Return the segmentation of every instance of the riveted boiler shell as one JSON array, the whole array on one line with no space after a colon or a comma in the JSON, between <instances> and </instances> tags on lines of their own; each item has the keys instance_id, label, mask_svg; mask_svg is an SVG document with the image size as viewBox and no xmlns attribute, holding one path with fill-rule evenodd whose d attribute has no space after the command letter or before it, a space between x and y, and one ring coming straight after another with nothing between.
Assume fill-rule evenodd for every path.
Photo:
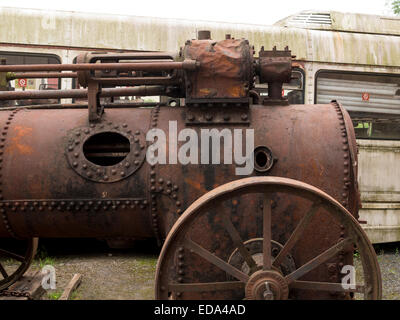
<instances>
[{"instance_id":1,"label":"riveted boiler shell","mask_svg":"<svg viewBox=\"0 0 400 320\"><path fill-rule=\"evenodd\" d=\"M355 144L354 137L347 137L345 125L343 118L348 116L346 111L340 111L336 105L327 105L255 106L250 107L246 118L242 122L241 117L228 109L215 112L211 121L204 120L206 112L198 112L202 117L197 124L196 120L187 120L189 114L194 112L183 112L178 108L160 108L160 112L156 126L168 134L170 121L176 121L178 133L187 128L195 130L199 138L199 164L193 164L181 165L177 164L156 166L155 177L156 189L161 188L159 195L164 195L165 209L170 215L163 214L161 218L170 220L160 224L164 229L165 236L180 213L195 200L202 195L220 185L246 176L237 175L235 169L242 165L236 165L224 164L223 149L223 139L221 139L221 164L201 164L200 157L201 129L229 129L233 133L233 129L242 129L244 137L246 129L254 129L254 147L266 146L270 149L275 159L274 164L270 170L266 172L252 171L251 175L267 175L291 178L308 183L328 193L344 205L351 213L356 214L356 204L352 198L356 192L354 188L354 178L352 174L350 149L354 148ZM177 137L167 134L167 148L178 144L177 152L185 142L176 142ZM231 121L224 121L223 117L230 114ZM166 180L171 182L171 187L165 185ZM179 187L179 191L174 191L173 186ZM353 131L352 127L348 127L349 132ZM158 184L159 179L165 183ZM347 125L352 126L350 120ZM352 150L355 155L357 150Z\"/></svg>"},{"instance_id":2,"label":"riveted boiler shell","mask_svg":"<svg viewBox=\"0 0 400 320\"><path fill-rule=\"evenodd\" d=\"M0 111L1 138L0 145L0 212L4 221L0 226L0 236L41 237L131 237L137 238L156 237L163 240L184 210L200 196L218 186L243 177L236 175L236 164L224 164L223 147L220 152L222 164L176 164L168 157L167 164L149 165L145 158L146 147L145 136L150 128L159 128L166 134L168 155L176 143L178 150L183 143L176 135L183 129L193 129L201 138L201 129L242 130L254 129L254 147L268 147L275 159L273 167L267 172L252 171L251 175L268 175L291 178L308 183L326 192L338 200L355 215L357 210L355 175L351 166L356 154L353 131L347 114L334 104L329 105L253 106L248 109L217 109L159 108L113 109L107 110L101 122L94 125L88 125L86 109L51 109L43 110L27 109ZM301 266L343 237L341 228L327 214L320 214L312 223L309 230L298 243L293 255L296 264ZM261 237L263 196L255 194L232 199L221 208L229 212L243 239L247 240ZM272 239L284 244L310 204L299 197L276 193L273 198L272 227ZM96 165L85 156L83 147L88 139L102 133L118 134L128 141L129 149L124 160L113 165ZM219 207L210 212L207 220L199 221L195 229L195 241L201 242L208 250L221 254L226 261L235 249L217 220ZM322 281L337 281L339 264L351 264L352 254L351 250L314 270L308 277ZM185 261L190 267L185 276L201 275L201 281L207 282L214 269L199 258ZM170 132L171 121L178 127Z\"/></svg>"},{"instance_id":3,"label":"riveted boiler shell","mask_svg":"<svg viewBox=\"0 0 400 320\"><path fill-rule=\"evenodd\" d=\"M1 211L6 214L15 234L24 237L38 236L45 237L93 237L134 236L138 238L152 237L153 233L149 225L146 179L145 163L145 134L148 130L150 109L125 110L106 110L102 124L89 126L87 109L61 109L43 110L23 109L18 111L0 111L0 120L2 131L1 149L2 153L1 172ZM117 165L104 167L96 165L87 160L83 152L83 145L88 138L103 131L117 133L129 140L130 150L125 160ZM8 236L3 223L0 227L0 236Z\"/></svg>"},{"instance_id":4,"label":"riveted boiler shell","mask_svg":"<svg viewBox=\"0 0 400 320\"><path fill-rule=\"evenodd\" d=\"M277 160L269 173L259 173L255 171L251 175L265 174L292 178L306 182L321 189L345 204L353 211L354 207L349 200L352 194L353 179L350 172L349 149L343 134L343 119L335 106L330 105L274 107L254 106L249 109L246 122L241 120L240 108L238 116L234 111L231 118L239 116L239 121L217 122L231 111L219 110L210 123L197 125L187 120L188 110L183 108L159 108L159 113L145 108L107 110L101 123L91 127L87 121L87 109L71 109L0 111L0 122L2 126L1 199L1 209L15 233L20 236L63 237L82 236L109 237L118 236L151 237L158 233L161 238L165 237L180 213L201 195L217 186L242 177L235 174L236 165L176 164L157 165L151 170L145 159L144 136L151 127L162 129L167 135L167 143L177 138L169 135L169 121L177 121L177 132L185 128L191 128L200 133L200 128L254 129L254 146L267 146ZM124 167L125 162L106 168L93 166L83 155L82 145L89 137L102 132L119 133L130 140L131 150L127 157L130 167ZM292 226L296 221L296 212L291 212L289 201L282 209ZM0 236L10 236L4 222L0 227Z\"/></svg>"},{"instance_id":5,"label":"riveted boiler shell","mask_svg":"<svg viewBox=\"0 0 400 320\"><path fill-rule=\"evenodd\" d=\"M245 117L229 109L210 112L206 120L206 112L199 112L193 109L185 113L176 108L161 108L156 127L168 132L170 121L177 121L177 133L186 128L194 129L201 137L201 129L207 128L228 129L254 129L254 147L264 146L269 148L276 159L272 168L266 172L252 171L252 175L266 175L291 178L308 183L328 193L348 208L350 212L356 215L355 186L351 168L350 151L355 145L347 135L345 123L349 124L348 131L352 131L351 122L345 122L346 113L333 103L329 105L252 106ZM235 174L236 165L222 164L190 164L184 165L156 165L153 181L157 195L158 224L161 229L161 237L166 237L173 225L185 208L202 195L220 185L243 177ZM193 240L226 261L235 249L219 218L222 211L227 212L244 241L262 237L262 210L263 196L255 194L243 196L223 202L222 206L211 209L209 213L194 224L191 234ZM293 257L297 267L304 264L337 242L342 235L342 228L325 211L321 211L312 222L293 252ZM272 239L282 244L286 242L303 215L309 210L311 203L306 201L299 196L291 196L276 193L273 197L272 218ZM184 276L187 282L192 278L200 282L215 281L215 267L195 255L187 255L184 261ZM340 264L352 264L352 250L324 264L302 279L307 280L338 281ZM168 136L172 147L176 142L177 136ZM226 292L221 296L206 296L211 299L226 298ZM323 293L320 298L333 298L327 293ZM312 297L303 292L299 297L305 298ZM225 274L221 272L219 281L224 281ZM176 269L177 280L181 270ZM179 141L177 149L184 143ZM191 298L202 298L199 294ZM223 159L223 152L221 147L221 159Z\"/></svg>"}]
</instances>

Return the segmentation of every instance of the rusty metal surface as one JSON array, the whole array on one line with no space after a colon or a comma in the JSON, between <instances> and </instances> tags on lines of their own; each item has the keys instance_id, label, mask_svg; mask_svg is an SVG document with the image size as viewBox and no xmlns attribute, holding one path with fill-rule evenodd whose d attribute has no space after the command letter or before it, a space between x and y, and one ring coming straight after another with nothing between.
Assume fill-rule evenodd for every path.
<instances>
[{"instance_id":1,"label":"rusty metal surface","mask_svg":"<svg viewBox=\"0 0 400 320\"><path fill-rule=\"evenodd\" d=\"M103 121L90 127L87 123L87 114L85 109L49 110L27 110L0 112L0 122L6 137L2 149L3 153L2 171L3 181L14 181L3 186L1 194L3 203L8 203L10 213L15 212L10 218L12 222L17 219L13 224L18 225L26 218L34 220L31 209L43 216L47 214L54 219L59 219L62 215L55 215L49 208L55 209L64 201L65 216L77 210L79 213L92 198L102 202L99 211L107 201L119 201L124 197L131 199L139 196L149 202L141 224L147 225L148 217L157 212L168 212L160 217L159 226L163 239L180 213L202 194L227 181L235 179L234 168L228 165L155 166L152 171L146 161L136 174L121 181L121 185L96 185L76 173L64 154L69 146L68 138L77 128L82 128L82 134L90 136L103 125L103 130L119 130L125 134L130 129L133 135L137 130L145 133L154 123L154 113L158 114L155 126L168 133L169 120L177 120L178 130L185 128L185 109L164 107L159 109L110 109L106 111ZM345 179L350 181L350 177L343 168L337 165L338 161L344 161L342 147L342 131L338 128L327 124L339 122L334 106L304 106L277 107L267 111L256 106L250 108L251 127L256 129L255 145L267 145L279 160L269 173L276 176L284 176L307 182L318 187L347 204L348 194L344 198L342 194L345 187ZM73 228L60 219L58 229L52 231L50 220L48 232L42 220L25 227L19 233L45 236L60 235L71 236L69 232L81 235L80 229L91 229L90 235L95 237L97 233L116 233L119 226L108 230L96 230L82 225L78 228ZM156 198L151 202L158 202L160 206L155 212L151 209L149 196L144 190L151 190L154 185ZM323 133L327 142L323 144L309 144L309 141L315 141ZM295 124L292 130L282 129L282 123L287 121ZM248 121L244 121L242 127L233 121L232 126L245 129L249 127ZM135 227L125 235L133 236L136 231ZM79 150L79 162L85 158ZM102 192L106 192L107 196L102 201ZM89 213L83 213L82 218L88 218ZM19 206L26 207L27 211L21 211ZM76 204L72 207L65 199ZM35 224L42 226L37 231ZM349 207L350 211L354 212L354 207ZM192 127L199 132L201 128ZM150 237L153 232L146 232ZM25 175L20 173L29 170ZM107 205L111 211L112 205ZM74 220L68 221L74 225ZM26 199L27 205L22 204ZM7 236L8 232L0 235Z\"/></svg>"},{"instance_id":2,"label":"rusty metal surface","mask_svg":"<svg viewBox=\"0 0 400 320\"><path fill-rule=\"evenodd\" d=\"M132 110L126 109L108 110L104 116L104 123L90 126L87 122L87 109L56 109L54 110L34 110L6 111L0 112L2 127L7 137L1 148L4 160L0 166L4 181L14 178L14 183L1 188L1 207L8 216L11 227L17 235L23 236L60 237L82 236L86 237L135 235L139 238L153 237L153 233L149 225L148 202L146 187L146 164L134 176L112 183L94 183L89 178L85 178L77 173L72 160L68 160L68 153L72 153L80 169L87 161L83 153L82 143L77 144L73 141L74 151L68 151L70 137L80 127L81 137L87 138L98 132L111 130L134 136L137 130L147 133L150 109L135 109L135 117L130 116ZM22 168L30 168L25 174L21 174ZM135 158L133 147L130 154ZM146 150L141 149L141 157ZM43 157L45 151L47 157Z\"/></svg>"},{"instance_id":3,"label":"rusty metal surface","mask_svg":"<svg viewBox=\"0 0 400 320\"><path fill-rule=\"evenodd\" d=\"M81 86L87 87L90 81L95 81L99 83L115 85L122 80L121 84L127 84L131 85L140 83L145 84L155 83L159 84L162 82L169 83L173 83L176 76L176 68L171 74L158 76L151 75L144 76L137 68L135 71L119 70L121 71L115 70L98 70L93 73L93 70L81 71L78 72L78 81ZM96 53L88 53L77 55L77 64L111 63L118 64L119 62L140 63L146 63L157 64L174 62L174 54L160 52L120 53L109 53L103 54L94 52ZM184 61L186 69L188 62Z\"/></svg>"},{"instance_id":4,"label":"rusty metal surface","mask_svg":"<svg viewBox=\"0 0 400 320\"><path fill-rule=\"evenodd\" d=\"M175 69L181 69L194 70L196 67L196 62L188 60L183 62L166 62L148 63L144 62L138 63L110 63L94 64L90 63L72 64L44 64L22 65L0 65L0 72L7 72L11 71L20 72L43 71L72 71L95 70L129 70L152 71L159 71Z\"/></svg>"},{"instance_id":5,"label":"rusty metal surface","mask_svg":"<svg viewBox=\"0 0 400 320\"><path fill-rule=\"evenodd\" d=\"M348 206L350 193L346 183L353 181L346 165L349 154L348 147L345 152L341 124L335 105L311 105L305 106L294 105L290 106L277 106L266 109L255 106L249 108L249 113L242 111L244 118L233 116L227 121L219 121L220 112L218 109L213 115L211 107L208 111L215 121L209 121L208 127L235 129L255 128L255 146L267 146L277 159L276 163L267 174L275 176L283 176L306 182L315 186L333 196L348 208L350 212L355 213L355 205ZM181 184L186 190L177 193L178 200L184 207L188 205L198 196L224 183L239 178L235 175L233 166L227 165L203 165L189 164L180 169L186 172L181 176L177 175L176 166L156 166L154 184L156 188L163 188L161 193L167 197L163 201L163 210L172 210L175 201L171 197L173 193L167 195L165 185L159 185L157 181L161 178L164 182L169 180L175 185ZM165 107L160 109L156 127L168 132L169 120L177 120L177 132L187 127L188 123L178 121L182 116L181 110ZM166 237L167 232L174 222L176 218L163 215L163 220L169 219L162 236ZM200 136L200 130L206 126L191 126ZM325 136L323 143L311 143L319 140L321 136ZM264 173L253 172L253 175L264 175ZM176 211L183 212L181 208L176 207ZM165 226L165 220L160 224ZM282 123L286 124L282 128ZM250 125L248 119L251 119Z\"/></svg>"},{"instance_id":6,"label":"rusty metal surface","mask_svg":"<svg viewBox=\"0 0 400 320\"><path fill-rule=\"evenodd\" d=\"M186 88L186 96L188 103L193 100L202 99L206 98L211 100L220 99L235 99L239 103L240 99L247 98L250 85L253 81L253 64L252 51L247 40L241 39L228 39L223 41L203 40L193 40L186 43L183 54L185 58L195 60L200 62L200 67L199 72L193 73L188 73Z\"/></svg>"},{"instance_id":7,"label":"rusty metal surface","mask_svg":"<svg viewBox=\"0 0 400 320\"><path fill-rule=\"evenodd\" d=\"M21 99L49 99L72 98L86 98L89 90L85 89L71 89L69 90L38 90L16 91L8 91L0 92L0 101L14 100ZM99 93L99 97L133 96L140 95L138 96L157 95L161 95L165 93L165 87L161 86L138 86L134 87L112 88L106 88L102 89Z\"/></svg>"},{"instance_id":8,"label":"rusty metal surface","mask_svg":"<svg viewBox=\"0 0 400 320\"><path fill-rule=\"evenodd\" d=\"M357 146L355 132L352 125L352 121L349 114L343 107L340 103L336 101L332 101L335 105L338 116L339 117L342 134L343 150L345 150L348 144L349 156L344 163L344 172L348 172L351 177L350 181L346 181L344 191L348 191L349 198L348 200L354 208L354 216L358 219L359 215L358 213L361 206L361 200L359 188L358 183L358 148Z\"/></svg>"},{"instance_id":9,"label":"rusty metal surface","mask_svg":"<svg viewBox=\"0 0 400 320\"><path fill-rule=\"evenodd\" d=\"M352 264L353 250L349 243L357 243L366 257L366 284L362 288L367 298L379 298L379 272L368 240L355 223L359 205L357 183L357 154L352 124L347 113L336 103L321 105L291 105L279 95L283 82L290 80L291 54L289 50L261 52L258 64L254 63L253 51L247 40L227 38L221 41L212 41L206 32L202 32L200 40L188 41L177 63L160 54L96 54L81 56L77 65L23 66L0 66L0 73L11 71L78 70L78 80L89 90L54 91L23 93L1 92L0 97L61 97L77 95L88 96L88 110L75 108L21 108L0 110L0 206L4 223L0 224L0 237L41 237L156 238L160 245L168 238L164 251L173 248L173 252L161 256L160 265L169 265L167 276L158 279L178 293L196 288L196 295L184 293L183 297L234 298L263 298L280 297L339 299L350 298L351 294L327 283L340 283L342 266ZM185 144L169 127L175 123L177 132L190 128L199 138L204 127L219 130L254 130L255 170L250 171L250 192L233 192L200 217L192 227L184 231L192 236L173 238L182 223L192 224L190 212L194 202L203 210L202 203L220 191L239 186L236 165L199 163L179 164L169 153ZM184 99L185 107L156 106L151 108L106 108L99 97L126 95L163 95ZM158 129L166 133L168 164L149 164L146 153L150 144L144 140L150 129ZM250 93L256 76L271 87L268 103L259 104L261 97ZM158 85L150 87L105 88L106 85L143 85L147 82ZM219 291L209 296L200 293L205 287ZM183 259L185 250L191 250L197 254ZM268 290L262 289L262 281L272 283ZM239 286L231 281L235 278L247 285ZM118 73L117 70L134 70L136 73ZM126 59L145 62L114 62ZM247 253L247 246L254 251L255 257ZM185 282L205 285L182 286ZM243 262L243 268L237 269L238 260ZM179 283L164 283L171 278ZM317 294L309 287L322 289ZM221 145L227 141L216 136ZM223 148L218 151L224 161ZM217 188L229 182L228 187ZM320 202L327 204L321 210ZM267 196L259 193L270 191ZM271 182L275 189L269 189ZM262 254L271 251L272 255Z\"/></svg>"},{"instance_id":10,"label":"rusty metal surface","mask_svg":"<svg viewBox=\"0 0 400 320\"><path fill-rule=\"evenodd\" d=\"M46 78L75 78L77 77L77 73L73 72L22 72L20 73L10 73L7 78L9 80L25 78L27 79Z\"/></svg>"},{"instance_id":11,"label":"rusty metal surface","mask_svg":"<svg viewBox=\"0 0 400 320\"><path fill-rule=\"evenodd\" d=\"M307 298L328 299L336 294L340 294L339 298L350 299L355 291L362 293L366 299L379 299L381 295L381 285L379 267L373 248L356 219L332 197L313 186L291 179L275 177L252 177L225 184L211 191L195 201L177 221L171 230L161 253L156 272L156 297L160 299L267 299L266 293L271 295L273 299L303 299ZM243 227L246 218L243 212L227 210L230 201L247 194L261 194L268 199L258 211L263 218L261 222L263 239L269 239L271 232L276 240L276 224L265 223L265 219L276 222L282 214L269 202L271 195L276 194L292 195L297 200L291 203L298 205L305 202L312 208L308 213L302 213L303 217L290 238L295 240L287 242L270 265L270 247L266 247L258 253L264 256L260 261L255 254L250 258L259 260L256 270L250 271L247 267L240 270L227 262L226 253L237 245L232 246L232 231L225 229L229 233L224 233L223 212L228 215L237 232L241 242L245 243L249 234ZM352 253L353 244L357 246L363 261L363 282L352 289L345 289L331 279L324 279L322 270L326 268L324 264L336 256ZM303 245L308 232L324 225L328 228L333 225L340 225L344 235L335 240L331 238L322 245L318 243L308 243L308 248ZM279 256L288 254L287 246L293 246L297 241L300 246L295 253L294 260L296 264L295 270L284 273L280 267L281 261ZM297 254L302 251L308 257L303 261ZM265 282L269 283L271 292L266 292ZM227 278L227 273L235 279L236 283ZM318 253L310 254L316 247Z\"/></svg>"},{"instance_id":12,"label":"rusty metal surface","mask_svg":"<svg viewBox=\"0 0 400 320\"><path fill-rule=\"evenodd\" d=\"M291 52L286 46L284 51L277 50L276 46L270 51L265 51L263 46L259 53L259 57L257 66L259 73L259 79L260 83L268 83L268 99L272 104L276 104L279 100L283 100L282 95L282 89L283 83L291 82L290 81L292 74L292 57Z\"/></svg>"},{"instance_id":13,"label":"rusty metal surface","mask_svg":"<svg viewBox=\"0 0 400 320\"><path fill-rule=\"evenodd\" d=\"M306 182L326 192L336 198L355 215L356 205L348 200L350 195L346 182L353 181L345 165L349 155L348 147L344 152L341 124L335 105L316 105L298 106L276 106L266 109L255 106L250 108L249 118L251 122L249 127L245 120L241 126L236 121L220 123L221 128L255 128L255 146L267 146L278 160L267 175L282 176ZM175 166L156 166L151 181L157 196L151 203L156 210L153 214L161 237L165 238L177 219L187 206L193 202L195 194L201 195L228 181L236 180L232 166L214 165L188 165L182 168L182 176L178 175ZM291 231L302 216L304 208L302 204L297 204L292 200L280 195L275 200L280 219L273 222L275 230L274 238L283 243L289 238ZM327 234L334 238L340 238L341 229L337 226L315 222L315 231L302 241L303 254L296 255L297 261L303 262L310 256L317 253L320 248L313 244L326 245L321 239ZM257 212L261 200L256 197L249 197L236 202L232 209L245 215L242 228L255 237L257 233L254 224L253 212ZM167 130L169 120L181 118L178 110L171 108L161 108L157 122L157 127ZM336 266L347 261L353 255L349 254L335 262ZM320 277L328 281L327 270L322 270ZM185 124L178 121L178 131L185 128ZM323 134L324 138L323 143L311 143L319 140ZM253 172L254 175L263 177L264 173ZM192 126L200 132L201 127ZM214 126L219 127L218 122L213 122ZM327 294L326 299L333 297ZM170 215L164 215L165 210ZM177 191L172 190L175 185ZM337 270L334 276L338 277Z\"/></svg>"}]
</instances>

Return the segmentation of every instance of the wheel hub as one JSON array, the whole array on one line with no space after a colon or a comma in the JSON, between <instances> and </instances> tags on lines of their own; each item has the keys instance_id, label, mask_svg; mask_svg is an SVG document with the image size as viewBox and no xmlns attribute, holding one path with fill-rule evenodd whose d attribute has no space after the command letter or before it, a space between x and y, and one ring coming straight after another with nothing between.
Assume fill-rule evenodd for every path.
<instances>
[{"instance_id":1,"label":"wheel hub","mask_svg":"<svg viewBox=\"0 0 400 320\"><path fill-rule=\"evenodd\" d=\"M255 238L247 241L244 244L247 250L248 250L256 264L256 268L252 269L247 264L237 248L233 252L229 258L227 262L248 275L250 275L253 273L262 269L263 257L262 251L263 249L263 238ZM296 270L295 262L292 256L288 254L283 261L279 267L274 269L284 275L287 275ZM271 243L271 249L272 259L274 259L278 254L283 247L283 245L276 241L272 240ZM228 276L228 280L232 280L232 277Z\"/></svg>"},{"instance_id":2,"label":"wheel hub","mask_svg":"<svg viewBox=\"0 0 400 320\"><path fill-rule=\"evenodd\" d=\"M288 299L289 289L286 281L282 275L278 272L273 270L264 271L260 270L251 275L249 280L246 285L245 290L246 299L253 300L284 300Z\"/></svg>"}]
</instances>

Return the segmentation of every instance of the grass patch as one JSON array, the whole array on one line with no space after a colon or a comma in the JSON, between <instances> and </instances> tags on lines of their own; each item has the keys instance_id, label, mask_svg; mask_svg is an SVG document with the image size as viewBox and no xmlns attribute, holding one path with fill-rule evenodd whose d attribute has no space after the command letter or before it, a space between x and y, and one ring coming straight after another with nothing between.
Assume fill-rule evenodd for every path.
<instances>
[{"instance_id":1,"label":"grass patch","mask_svg":"<svg viewBox=\"0 0 400 320\"><path fill-rule=\"evenodd\" d=\"M49 299L52 300L57 300L61 297L62 293L63 292L59 292L55 291L57 292L50 292L47 294Z\"/></svg>"},{"instance_id":2,"label":"grass patch","mask_svg":"<svg viewBox=\"0 0 400 320\"><path fill-rule=\"evenodd\" d=\"M49 265L54 266L55 264L55 259L50 257L47 257L43 259L39 259L38 263L40 268L42 268L47 265Z\"/></svg>"},{"instance_id":3,"label":"grass patch","mask_svg":"<svg viewBox=\"0 0 400 320\"><path fill-rule=\"evenodd\" d=\"M8 266L12 265L17 264L17 261L10 258L6 258L4 259L0 259L0 263L2 263L4 265Z\"/></svg>"},{"instance_id":4,"label":"grass patch","mask_svg":"<svg viewBox=\"0 0 400 320\"><path fill-rule=\"evenodd\" d=\"M157 262L157 258L149 257L140 257L135 259L135 264L139 267L156 267Z\"/></svg>"},{"instance_id":5,"label":"grass patch","mask_svg":"<svg viewBox=\"0 0 400 320\"><path fill-rule=\"evenodd\" d=\"M38 249L35 259L35 261L40 268L42 268L46 265L49 265L54 266L56 262L55 263L55 258L50 257L48 254L47 250L44 246L40 246Z\"/></svg>"},{"instance_id":6,"label":"grass patch","mask_svg":"<svg viewBox=\"0 0 400 320\"><path fill-rule=\"evenodd\" d=\"M78 298L78 294L76 290L72 292L70 298L70 300L77 300Z\"/></svg>"}]
</instances>

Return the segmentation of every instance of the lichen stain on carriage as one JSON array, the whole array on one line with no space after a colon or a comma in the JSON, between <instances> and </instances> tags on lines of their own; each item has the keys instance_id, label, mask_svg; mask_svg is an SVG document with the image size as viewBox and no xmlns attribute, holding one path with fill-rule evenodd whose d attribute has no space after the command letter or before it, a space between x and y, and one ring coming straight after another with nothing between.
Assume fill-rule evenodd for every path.
<instances>
[{"instance_id":1,"label":"lichen stain on carriage","mask_svg":"<svg viewBox=\"0 0 400 320\"><path fill-rule=\"evenodd\" d=\"M28 145L21 142L22 138L24 137L32 134L32 128L19 126L15 126L14 131L16 132L16 136L10 139L11 143L7 146L6 151L6 153L13 153L17 152L20 154L25 155L29 155L33 153L33 151L32 147Z\"/></svg>"}]
</instances>

